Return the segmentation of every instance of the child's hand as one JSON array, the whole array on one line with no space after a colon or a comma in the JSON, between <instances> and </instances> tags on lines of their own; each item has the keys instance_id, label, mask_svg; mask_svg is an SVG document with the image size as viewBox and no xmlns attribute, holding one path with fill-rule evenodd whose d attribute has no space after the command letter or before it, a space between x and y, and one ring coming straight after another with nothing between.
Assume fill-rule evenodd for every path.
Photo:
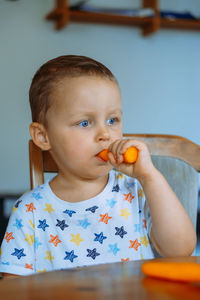
<instances>
[{"instance_id":1,"label":"child's hand","mask_svg":"<svg viewBox=\"0 0 200 300\"><path fill-rule=\"evenodd\" d=\"M113 166L114 167L121 172L129 176L137 178L138 180L143 179L151 174L155 169L151 160L151 157L148 149L145 143L142 142L137 140L123 139L121 140L117 140L110 145L109 150L108 157L110 162ZM124 159L123 155L127 149L131 147L132 146L137 147L138 153L137 161L131 164L124 163Z\"/></svg>"}]
</instances>

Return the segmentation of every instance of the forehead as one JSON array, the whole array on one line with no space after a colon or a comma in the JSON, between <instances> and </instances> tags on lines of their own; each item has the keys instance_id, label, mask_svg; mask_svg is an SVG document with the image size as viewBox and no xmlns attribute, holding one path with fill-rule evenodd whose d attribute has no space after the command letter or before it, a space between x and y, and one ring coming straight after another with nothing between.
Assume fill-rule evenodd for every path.
<instances>
[{"instance_id":1,"label":"forehead","mask_svg":"<svg viewBox=\"0 0 200 300\"><path fill-rule=\"evenodd\" d=\"M65 78L61 81L60 81L55 90L53 95L54 99L53 103L54 109L59 109L71 111L85 111L91 108L102 110L103 109L121 109L121 95L119 87L117 83L109 79L95 76L80 76L82 77Z\"/></svg>"}]
</instances>

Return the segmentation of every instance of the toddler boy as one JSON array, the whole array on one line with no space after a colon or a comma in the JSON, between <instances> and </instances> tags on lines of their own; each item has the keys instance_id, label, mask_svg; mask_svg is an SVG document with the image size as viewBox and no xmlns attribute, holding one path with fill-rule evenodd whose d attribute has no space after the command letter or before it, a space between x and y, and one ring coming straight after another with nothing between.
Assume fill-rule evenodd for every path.
<instances>
[{"instance_id":1,"label":"toddler boy","mask_svg":"<svg viewBox=\"0 0 200 300\"><path fill-rule=\"evenodd\" d=\"M58 173L53 179L25 194L16 202L2 243L0 271L5 274L27 275L39 272L87 265L154 258L154 252L164 256L177 256L190 255L193 251L196 241L195 231L188 215L160 172L153 166L149 152L145 144L140 141L122 138L122 121L121 98L120 90L116 79L109 69L102 64L88 57L72 55L66 55L51 60L44 64L35 74L30 89L30 102L33 121L30 126L30 133L34 143L42 149L50 151L59 169ZM138 150L138 160L133 164L127 164L123 162L123 153L131 146L135 146ZM109 149L109 161L105 162L97 154L104 149Z\"/></svg>"}]
</instances>

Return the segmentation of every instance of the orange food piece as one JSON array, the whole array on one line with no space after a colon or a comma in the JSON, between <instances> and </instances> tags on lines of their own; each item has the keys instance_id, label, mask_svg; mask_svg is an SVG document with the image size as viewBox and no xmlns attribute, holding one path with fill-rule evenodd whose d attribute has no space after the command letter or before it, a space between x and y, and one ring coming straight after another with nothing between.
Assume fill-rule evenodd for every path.
<instances>
[{"instance_id":1,"label":"orange food piece","mask_svg":"<svg viewBox=\"0 0 200 300\"><path fill-rule=\"evenodd\" d=\"M125 153L123 155L125 164L126 163L134 163L137 159L138 155L138 151L136 147L132 146L131 147L127 149ZM109 150L107 149L105 149L103 150L97 155L105 161L108 161L108 156Z\"/></svg>"},{"instance_id":2,"label":"orange food piece","mask_svg":"<svg viewBox=\"0 0 200 300\"><path fill-rule=\"evenodd\" d=\"M138 155L138 151L136 147L132 146L131 147L127 149L125 153L123 155L125 164L126 163L132 163L136 162Z\"/></svg>"},{"instance_id":3,"label":"orange food piece","mask_svg":"<svg viewBox=\"0 0 200 300\"><path fill-rule=\"evenodd\" d=\"M105 149L101 151L98 155L98 157L102 158L104 161L108 161L109 160L108 155L109 150L107 149Z\"/></svg>"},{"instance_id":4,"label":"orange food piece","mask_svg":"<svg viewBox=\"0 0 200 300\"><path fill-rule=\"evenodd\" d=\"M141 267L142 272L147 276L151 276L152 277L161 279L174 281L189 282L200 282L200 264L191 262L145 262Z\"/></svg>"}]
</instances>

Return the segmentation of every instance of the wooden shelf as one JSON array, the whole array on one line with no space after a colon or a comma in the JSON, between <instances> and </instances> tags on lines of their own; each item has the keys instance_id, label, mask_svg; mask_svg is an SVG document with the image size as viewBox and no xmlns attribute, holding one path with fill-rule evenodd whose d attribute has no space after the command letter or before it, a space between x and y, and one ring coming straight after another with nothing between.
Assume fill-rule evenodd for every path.
<instances>
[{"instance_id":1,"label":"wooden shelf","mask_svg":"<svg viewBox=\"0 0 200 300\"><path fill-rule=\"evenodd\" d=\"M46 17L47 20L55 21L55 29L59 30L66 26L70 21L81 22L93 23L110 24L136 26L142 28L143 35L147 35L151 34L155 32L161 28L178 29L193 30L200 30L200 20L190 20L176 19L174 20L165 18L161 18L159 12L159 0L143 0L143 8L149 8L153 9L155 13L153 17L140 17L120 15L103 13L91 12L82 11L76 10L70 10L67 0L55 0L55 7Z\"/></svg>"},{"instance_id":2,"label":"wooden shelf","mask_svg":"<svg viewBox=\"0 0 200 300\"><path fill-rule=\"evenodd\" d=\"M173 20L162 18L160 20L160 24L162 28L182 29L187 30L200 30L200 20L184 20L180 19L180 20L177 19Z\"/></svg>"}]
</instances>

